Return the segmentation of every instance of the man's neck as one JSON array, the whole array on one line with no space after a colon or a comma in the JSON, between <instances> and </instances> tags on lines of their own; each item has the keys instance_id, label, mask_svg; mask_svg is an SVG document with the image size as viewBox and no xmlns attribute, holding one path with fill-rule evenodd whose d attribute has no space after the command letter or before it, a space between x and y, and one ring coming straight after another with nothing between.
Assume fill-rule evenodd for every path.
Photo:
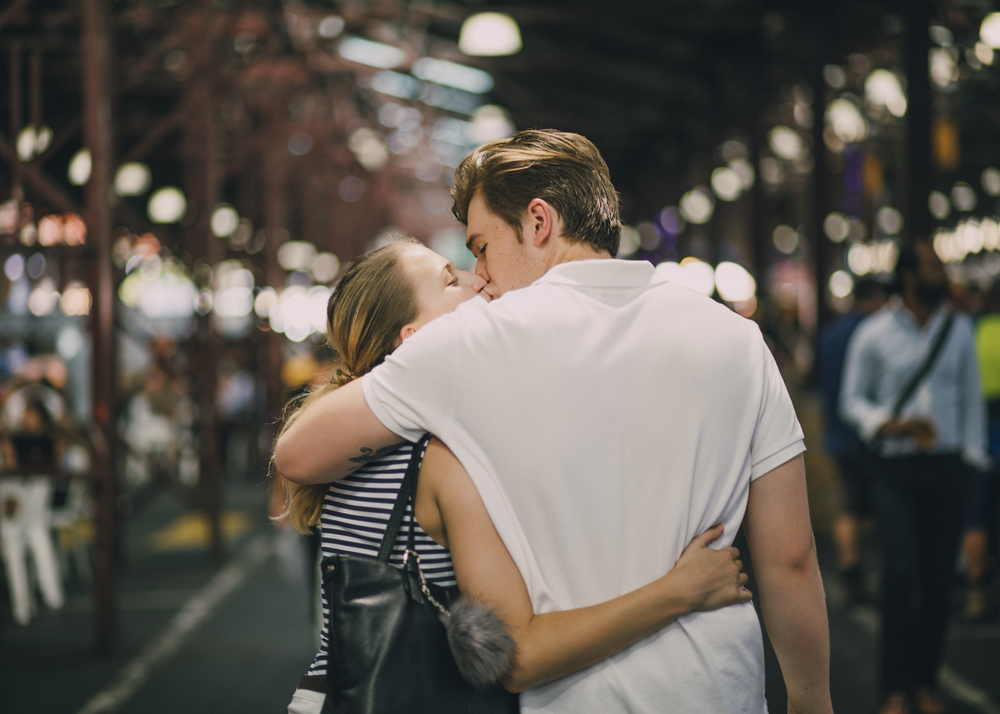
<instances>
[{"instance_id":1,"label":"man's neck","mask_svg":"<svg viewBox=\"0 0 1000 714\"><path fill-rule=\"evenodd\" d=\"M612 257L607 250L598 251L588 244L561 240L559 244L548 257L545 267L546 272L556 265L564 263L584 260L611 259Z\"/></svg>"},{"instance_id":2,"label":"man's neck","mask_svg":"<svg viewBox=\"0 0 1000 714\"><path fill-rule=\"evenodd\" d=\"M902 297L903 305L913 316L919 327L923 329L938 306L934 305L928 305L921 300L913 292L909 292Z\"/></svg>"}]
</instances>

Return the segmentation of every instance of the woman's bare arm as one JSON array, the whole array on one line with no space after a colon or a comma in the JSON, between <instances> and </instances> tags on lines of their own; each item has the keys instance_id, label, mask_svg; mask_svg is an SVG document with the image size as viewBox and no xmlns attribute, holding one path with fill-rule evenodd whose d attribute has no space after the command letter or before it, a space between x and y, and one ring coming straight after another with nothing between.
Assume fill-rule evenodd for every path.
<instances>
[{"instance_id":1,"label":"woman's bare arm","mask_svg":"<svg viewBox=\"0 0 1000 714\"><path fill-rule=\"evenodd\" d=\"M512 691L519 691L564 676L602 660L690 612L713 609L751 600L750 592L740 587L746 582L736 548L711 549L707 546L723 534L721 524L699 536L688 546L671 572L640 589L598 605L535 616L524 581L495 529L476 488L460 463L445 445L434 438L428 447L418 483L416 510L419 523L432 538L450 549L460 589L467 598L491 606L507 624L518 646L515 667L504 685Z\"/></svg>"}]
</instances>

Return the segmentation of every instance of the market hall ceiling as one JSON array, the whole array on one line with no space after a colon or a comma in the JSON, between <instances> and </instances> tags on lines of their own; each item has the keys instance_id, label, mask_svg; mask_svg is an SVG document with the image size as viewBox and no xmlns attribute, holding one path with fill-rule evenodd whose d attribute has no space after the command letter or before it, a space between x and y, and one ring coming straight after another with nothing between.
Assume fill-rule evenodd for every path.
<instances>
[{"instance_id":1,"label":"market hall ceiling","mask_svg":"<svg viewBox=\"0 0 1000 714\"><path fill-rule=\"evenodd\" d=\"M414 59L423 54L461 61L488 71L495 82L488 99L508 109L516 128L553 127L577 131L595 140L608 161L617 184L627 193L656 173L689 171L729 136L754 134L756 121L781 87L811 80L818 30L825 30L826 56L836 58L899 31L906 5L900 2L795 3L740 0L498 3L486 2L186 2L126 0L109 4L112 17L118 133L127 138L119 152L136 154L179 121L174 110L186 72L217 70L231 87L243 86L246 94L285 95L292 102L295 87L321 86L343 93L336 80L358 69L330 52L328 43L302 40L288 21L289 15L336 13L345 20L345 33L399 45ZM0 43L44 50L46 91L71 96L79 90L80 1L14 0L0 14ZM470 13L503 12L518 20L524 49L510 57L466 58L455 49L461 24ZM237 64L230 40L197 56L202 40L248 31L259 39ZM74 103L44 101L58 144L74 127ZM210 27L199 21L200 10L213 9L217 21ZM169 142L163 142L150 156L177 154ZM239 156L232 156L229 171L241 168ZM249 125L247 142L257 141Z\"/></svg>"}]
</instances>

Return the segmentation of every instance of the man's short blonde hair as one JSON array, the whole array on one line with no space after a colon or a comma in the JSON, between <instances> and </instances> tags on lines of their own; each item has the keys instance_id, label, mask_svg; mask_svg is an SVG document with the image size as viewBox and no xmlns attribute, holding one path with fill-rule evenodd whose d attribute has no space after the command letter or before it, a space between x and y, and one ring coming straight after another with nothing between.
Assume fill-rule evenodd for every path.
<instances>
[{"instance_id":1,"label":"man's short blonde hair","mask_svg":"<svg viewBox=\"0 0 1000 714\"><path fill-rule=\"evenodd\" d=\"M618 251L621 228L619 197L611 182L608 167L593 143L581 135L548 129L518 131L510 138L488 143L466 158L456 170L452 197L454 201L453 213L460 222L467 224L470 203L477 192L481 193L488 209L514 228L519 241L521 237L521 220L530 202L538 197L554 207L563 220L563 237L572 242L585 243L599 251L607 250L613 257Z\"/></svg>"}]
</instances>

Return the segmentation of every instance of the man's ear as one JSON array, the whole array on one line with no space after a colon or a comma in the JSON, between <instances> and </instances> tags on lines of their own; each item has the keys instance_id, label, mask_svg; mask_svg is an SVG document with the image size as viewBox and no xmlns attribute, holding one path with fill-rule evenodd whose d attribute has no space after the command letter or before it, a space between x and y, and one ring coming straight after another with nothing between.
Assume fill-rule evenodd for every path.
<instances>
[{"instance_id":1,"label":"man's ear","mask_svg":"<svg viewBox=\"0 0 1000 714\"><path fill-rule=\"evenodd\" d=\"M522 227L522 234L529 243L537 248L542 248L553 234L557 214L551 205L543 199L535 198L528 205Z\"/></svg>"}]
</instances>

